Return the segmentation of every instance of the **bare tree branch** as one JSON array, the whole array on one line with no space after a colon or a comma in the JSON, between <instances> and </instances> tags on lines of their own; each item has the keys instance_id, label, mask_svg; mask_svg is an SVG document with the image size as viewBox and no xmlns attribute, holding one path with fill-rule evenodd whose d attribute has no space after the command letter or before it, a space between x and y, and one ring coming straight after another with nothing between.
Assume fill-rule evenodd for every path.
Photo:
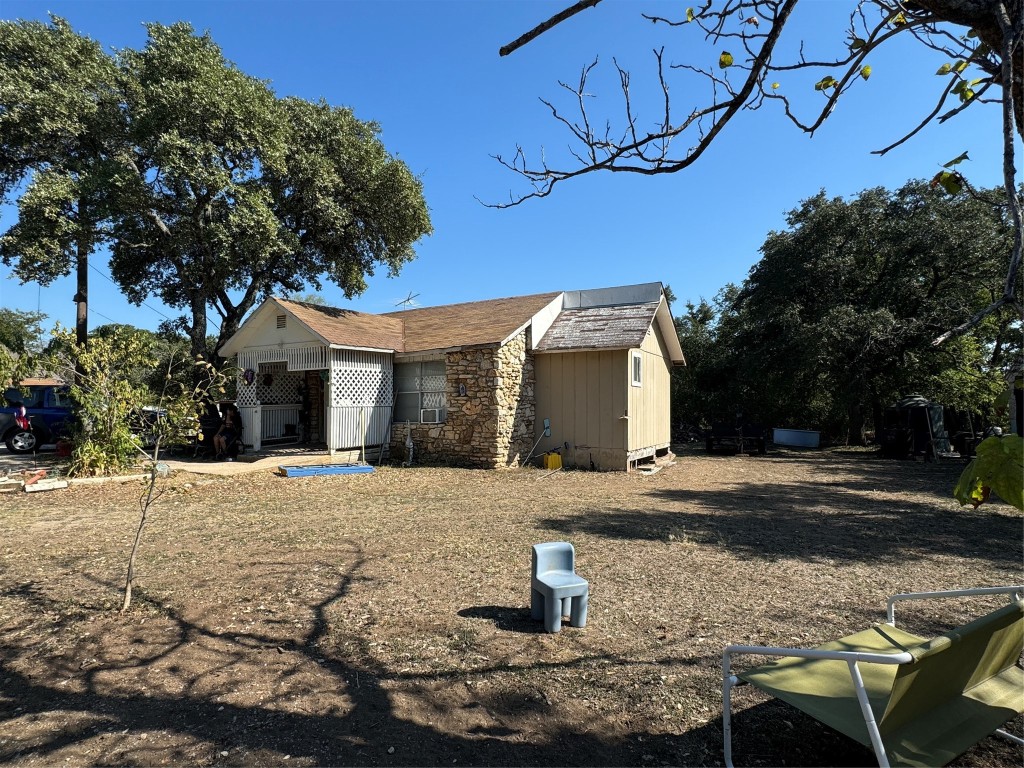
<instances>
[{"instance_id":1,"label":"bare tree branch","mask_svg":"<svg viewBox=\"0 0 1024 768\"><path fill-rule=\"evenodd\" d=\"M598 61L583 69L578 88L559 83L574 95L579 119L569 119L551 102L543 101L556 121L567 127L576 145L568 148L569 166L558 166L542 153L539 164L529 163L520 145L510 161L497 154L494 159L527 181L532 191L488 207L509 208L530 199L548 196L558 183L598 171L623 172L650 175L678 172L694 163L740 110L756 110L769 99L781 103L786 118L803 131L813 134L832 114L845 92L871 75L866 58L889 41L907 33L927 48L952 59L937 74L948 74L934 109L903 137L875 153L883 155L918 134L928 124L945 121L976 104L997 100L983 97L996 85L1002 90L1004 159L1004 185L1015 235L1003 295L961 325L934 339L937 345L978 325L988 316L1012 306L1021 312L1019 282L1024 214L1014 179L1014 136L1024 134L1024 0L855 0L847 31L849 37L844 54L829 60L805 55L802 41L791 61L773 61L772 56L798 0L724 0L714 5L707 0L699 9L689 8L682 20L642 14L648 21L680 29L699 28L706 42L718 48L718 70L694 63L669 64L669 69L703 80L709 90L710 101L692 108L681 118L673 119L663 49L655 49L661 115L654 130L645 132L631 92L631 75L614 61L623 99L623 124L616 140L609 120L602 137L595 133L588 107L587 79ZM814 87L825 99L814 106L810 122L796 113L791 99L770 76L816 71L825 75ZM582 10L596 5L599 0L578 2L500 50L504 56ZM683 153L672 153L672 144L688 131L697 138ZM943 112L951 94L959 96L960 104ZM735 88L729 77L744 71L745 79ZM978 67L980 77L963 74L968 67ZM732 52L721 50L724 42Z\"/></svg>"},{"instance_id":2,"label":"bare tree branch","mask_svg":"<svg viewBox=\"0 0 1024 768\"><path fill-rule=\"evenodd\" d=\"M976 327L989 316L999 311L1004 307L1014 305L1003 297L999 299L975 313L970 319L952 329L949 330L937 337L931 342L932 346L939 346L951 339L962 335L968 331Z\"/></svg>"},{"instance_id":3,"label":"bare tree branch","mask_svg":"<svg viewBox=\"0 0 1024 768\"><path fill-rule=\"evenodd\" d=\"M555 15L535 27L512 42L499 49L499 56L505 56L513 52L560 23L582 11L596 6L602 0L579 0L577 3Z\"/></svg>"},{"instance_id":4,"label":"bare tree branch","mask_svg":"<svg viewBox=\"0 0 1024 768\"><path fill-rule=\"evenodd\" d=\"M628 77L620 77L627 105L626 134L630 139L619 144L593 140L584 142L592 159L589 164L570 170L557 170L543 163L538 167L529 168L520 147L511 163L498 155L494 157L498 162L527 179L534 188L532 192L504 203L485 205L499 209L512 207L530 199L549 196L556 183L600 170L651 175L676 172L694 163L704 152L728 123L745 105L760 83L785 24L798 0L782 0L763 44L750 66L743 85L737 92L728 86L727 79L720 80L709 72L701 73L726 86L730 95L728 99L691 112L679 125L663 123L661 130L640 136L633 132L635 120L629 109ZM667 154L670 141L707 116L715 116L714 123L707 132L701 134L699 142L682 157L671 157ZM590 68L586 68L576 95L580 104ZM544 101L558 121L571 125L551 104ZM647 149L660 144L664 150L647 155ZM579 130L573 133L579 138Z\"/></svg>"},{"instance_id":5,"label":"bare tree branch","mask_svg":"<svg viewBox=\"0 0 1024 768\"><path fill-rule=\"evenodd\" d=\"M543 101L557 121L567 126L584 151L569 150L572 159L587 158L579 168L558 168L546 163L530 167L519 147L513 163L497 160L531 182L533 192L517 201L548 195L555 183L598 170L647 174L674 173L690 165L740 109L758 110L768 98L781 102L785 116L803 131L813 135L835 110L844 93L871 76L866 66L869 54L905 32L932 48L958 57L949 68L953 84L945 83L938 107L903 138L878 152L882 154L910 139L932 120L942 121L979 102L992 84L1003 79L1002 70L993 70L999 56L976 38L958 37L940 25L953 10L966 19L984 19L984 10L1001 1L1014 5L1008 15L1017 12L1022 0L923 0L911 3L900 0L857 0L849 21L846 55L829 60L804 55L802 42L795 62L778 62L771 60L776 43L795 6L797 0L729 0L712 8L710 1L697 9L688 9L685 20L674 21L665 17L641 14L646 20L680 28L688 25L699 29L711 44L732 40L748 55L722 67L722 74L690 64L671 64L670 69L683 70L706 79L713 95L709 105L693 108L682 120L673 121L662 50L655 50L658 82L664 104L658 129L646 134L638 129L642 124L630 98L630 74L616 64L625 106L622 139L617 143L612 139L610 122L602 140L591 132L583 84L572 91L581 120L578 124L562 115L554 104ZM801 72L816 69L842 68L834 77L828 75L815 87L824 97L810 122L798 115L789 96L768 75ZM971 83L973 94L954 110L941 114L941 106L956 86L963 84L963 67L979 66L986 76ZM690 128L698 134L685 156L670 156L670 144ZM526 35L535 36L580 10L579 2ZM729 73L745 70L748 78L738 91L729 84ZM711 126L705 130L705 118L711 118Z\"/></svg>"},{"instance_id":6,"label":"bare tree branch","mask_svg":"<svg viewBox=\"0 0 1024 768\"><path fill-rule=\"evenodd\" d=\"M938 102L932 112L928 115L911 131L890 145L879 150L873 150L871 154L884 155L893 149L901 145L913 137L929 124L941 110L945 103L950 93L956 85L956 81L950 81L947 87L941 94Z\"/></svg>"}]
</instances>

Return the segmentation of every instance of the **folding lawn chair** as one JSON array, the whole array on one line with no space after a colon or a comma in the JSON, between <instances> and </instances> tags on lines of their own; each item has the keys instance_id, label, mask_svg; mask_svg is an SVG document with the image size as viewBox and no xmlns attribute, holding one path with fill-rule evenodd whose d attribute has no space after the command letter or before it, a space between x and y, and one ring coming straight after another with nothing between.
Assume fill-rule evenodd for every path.
<instances>
[{"instance_id":1,"label":"folding lawn chair","mask_svg":"<svg viewBox=\"0 0 1024 768\"><path fill-rule=\"evenodd\" d=\"M723 654L723 732L725 765L732 767L730 693L733 686L746 682L788 703L821 722L874 750L879 765L943 766L993 732L1023 745L1024 740L1001 729L1008 720L1024 711L1024 669L1017 665L1024 646L1024 585L896 595L888 601L888 622L813 649L729 645ZM993 594L1009 594L1011 603L961 627L928 640L895 627L894 603L903 600ZM733 655L778 656L777 660L736 673L731 672Z\"/></svg>"}]
</instances>

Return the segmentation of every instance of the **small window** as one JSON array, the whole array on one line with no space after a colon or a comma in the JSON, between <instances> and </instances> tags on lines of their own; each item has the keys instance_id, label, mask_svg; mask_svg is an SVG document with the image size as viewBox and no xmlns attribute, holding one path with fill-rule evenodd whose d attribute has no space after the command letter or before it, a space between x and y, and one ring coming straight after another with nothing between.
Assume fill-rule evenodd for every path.
<instances>
[{"instance_id":1,"label":"small window","mask_svg":"<svg viewBox=\"0 0 1024 768\"><path fill-rule=\"evenodd\" d=\"M52 407L59 408L67 408L71 406L70 396L68 391L64 389L55 389L51 391Z\"/></svg>"},{"instance_id":2,"label":"small window","mask_svg":"<svg viewBox=\"0 0 1024 768\"><path fill-rule=\"evenodd\" d=\"M631 353L631 385L638 387L642 386L642 353L635 351Z\"/></svg>"},{"instance_id":3,"label":"small window","mask_svg":"<svg viewBox=\"0 0 1024 768\"><path fill-rule=\"evenodd\" d=\"M46 407L46 395L47 389L33 386L28 388L27 392L22 395L21 400L22 404L27 408L41 408Z\"/></svg>"},{"instance_id":4,"label":"small window","mask_svg":"<svg viewBox=\"0 0 1024 768\"><path fill-rule=\"evenodd\" d=\"M278 329L282 329L286 328L286 315L278 315L276 318L276 326Z\"/></svg>"},{"instance_id":5,"label":"small window","mask_svg":"<svg viewBox=\"0 0 1024 768\"><path fill-rule=\"evenodd\" d=\"M434 361L403 363L395 363L395 380L396 398L393 418L394 422L429 423L443 423L446 416L446 396L447 382L445 372L445 361Z\"/></svg>"}]
</instances>

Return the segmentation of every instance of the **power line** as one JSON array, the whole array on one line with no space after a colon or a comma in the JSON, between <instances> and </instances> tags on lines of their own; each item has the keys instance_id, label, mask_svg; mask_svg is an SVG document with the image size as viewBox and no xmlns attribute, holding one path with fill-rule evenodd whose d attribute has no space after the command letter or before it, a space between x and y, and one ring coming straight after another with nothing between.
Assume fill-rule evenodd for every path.
<instances>
[{"instance_id":1,"label":"power line","mask_svg":"<svg viewBox=\"0 0 1024 768\"><path fill-rule=\"evenodd\" d=\"M90 262L87 266L116 287L120 288L113 279ZM173 319L157 309L142 301L140 305L154 312L170 322L173 322ZM221 330L221 324L209 317L207 319L207 326L213 326L219 333ZM115 321L96 311L90 307L88 312L93 313L113 323L117 321Z\"/></svg>"},{"instance_id":2,"label":"power line","mask_svg":"<svg viewBox=\"0 0 1024 768\"><path fill-rule=\"evenodd\" d=\"M93 264L89 263L89 267L98 274L103 277L109 282L117 287L117 283L108 275L103 272ZM141 301L140 305L149 309L169 321L173 320L171 318L157 309Z\"/></svg>"},{"instance_id":3,"label":"power line","mask_svg":"<svg viewBox=\"0 0 1024 768\"><path fill-rule=\"evenodd\" d=\"M113 324L117 324L118 322L96 311L89 307L89 313L96 315L104 319Z\"/></svg>"},{"instance_id":4,"label":"power line","mask_svg":"<svg viewBox=\"0 0 1024 768\"><path fill-rule=\"evenodd\" d=\"M112 284L119 288L114 280L108 275L103 272L97 267L90 263L88 267ZM169 321L173 322L173 319L168 316L157 309L143 302L140 305L149 309ZM207 322L208 326L212 325L216 328L218 332L221 331L221 324L208 317ZM105 317L97 312L100 317Z\"/></svg>"}]
</instances>

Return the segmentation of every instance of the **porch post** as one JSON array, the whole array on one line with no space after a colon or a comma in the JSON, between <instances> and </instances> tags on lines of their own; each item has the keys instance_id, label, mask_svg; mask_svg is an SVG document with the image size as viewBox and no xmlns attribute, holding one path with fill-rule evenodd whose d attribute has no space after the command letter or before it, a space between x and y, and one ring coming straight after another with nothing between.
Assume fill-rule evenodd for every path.
<instances>
[{"instance_id":1,"label":"porch post","mask_svg":"<svg viewBox=\"0 0 1024 768\"><path fill-rule=\"evenodd\" d=\"M328 369L329 374L324 391L323 399L325 440L327 447L329 456L333 457L336 452L336 448L334 436L337 419L337 412L333 405L332 396L334 369L333 358Z\"/></svg>"}]
</instances>

